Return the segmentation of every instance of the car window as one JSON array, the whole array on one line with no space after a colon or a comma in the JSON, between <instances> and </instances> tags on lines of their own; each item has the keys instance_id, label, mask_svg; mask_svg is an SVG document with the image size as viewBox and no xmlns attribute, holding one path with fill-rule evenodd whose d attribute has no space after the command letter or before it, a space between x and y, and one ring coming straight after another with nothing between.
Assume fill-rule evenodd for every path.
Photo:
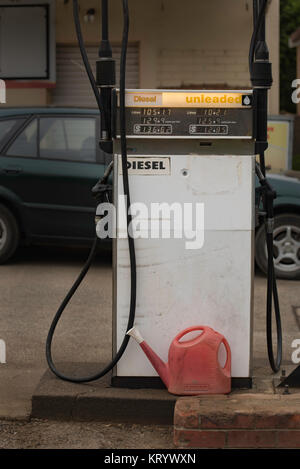
<instances>
[{"instance_id":1,"label":"car window","mask_svg":"<svg viewBox=\"0 0 300 469\"><path fill-rule=\"evenodd\" d=\"M18 121L14 119L10 119L8 120L4 120L0 121L0 144L4 139L6 137L16 124L17 122Z\"/></svg>"},{"instance_id":2,"label":"car window","mask_svg":"<svg viewBox=\"0 0 300 469\"><path fill-rule=\"evenodd\" d=\"M96 118L56 117L54 118L40 118L40 157L50 159L57 159L75 161L92 162L96 162Z\"/></svg>"},{"instance_id":3,"label":"car window","mask_svg":"<svg viewBox=\"0 0 300 469\"><path fill-rule=\"evenodd\" d=\"M24 157L37 157L37 119L32 120L27 126L17 137L9 148L6 154L9 156Z\"/></svg>"}]
</instances>

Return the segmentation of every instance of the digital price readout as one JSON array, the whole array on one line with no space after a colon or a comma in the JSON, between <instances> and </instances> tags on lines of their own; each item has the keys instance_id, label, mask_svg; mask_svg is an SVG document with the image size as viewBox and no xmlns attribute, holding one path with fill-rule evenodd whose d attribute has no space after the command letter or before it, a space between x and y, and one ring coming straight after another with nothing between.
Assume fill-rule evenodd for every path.
<instances>
[{"instance_id":1,"label":"digital price readout","mask_svg":"<svg viewBox=\"0 0 300 469\"><path fill-rule=\"evenodd\" d=\"M156 123L158 124L136 124L134 127L134 134L137 135L172 135L172 125L166 124L162 124Z\"/></svg>"},{"instance_id":2,"label":"digital price readout","mask_svg":"<svg viewBox=\"0 0 300 469\"><path fill-rule=\"evenodd\" d=\"M140 92L139 94L129 93L127 99L126 116L127 138L230 138L252 138L253 130L253 119L252 98L251 94L225 93L214 93L192 94L166 92L154 94ZM117 121L117 136L120 136L119 125ZM209 106L209 102L220 103ZM164 101L171 104L164 107Z\"/></svg>"}]
</instances>

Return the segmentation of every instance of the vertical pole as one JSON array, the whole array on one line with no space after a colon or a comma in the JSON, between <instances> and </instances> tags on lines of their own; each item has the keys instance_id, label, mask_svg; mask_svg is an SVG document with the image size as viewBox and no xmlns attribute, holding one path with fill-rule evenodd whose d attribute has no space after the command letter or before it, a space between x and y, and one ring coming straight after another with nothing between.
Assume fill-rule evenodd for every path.
<instances>
[{"instance_id":1,"label":"vertical pole","mask_svg":"<svg viewBox=\"0 0 300 469\"><path fill-rule=\"evenodd\" d=\"M115 86L115 62L112 57L112 51L109 39L109 21L108 0L102 0L102 32L101 34L102 38L99 50L99 59L96 65L97 85L100 91L102 105L101 116L100 146L103 151L112 155L113 150L112 137L112 97L113 89Z\"/></svg>"},{"instance_id":2,"label":"vertical pole","mask_svg":"<svg viewBox=\"0 0 300 469\"><path fill-rule=\"evenodd\" d=\"M107 41L108 41L108 34L109 36L108 29L108 0L102 0L102 40Z\"/></svg>"},{"instance_id":3,"label":"vertical pole","mask_svg":"<svg viewBox=\"0 0 300 469\"><path fill-rule=\"evenodd\" d=\"M109 39L109 17L108 0L102 0L102 37L101 44L99 50L99 57L102 58L107 57L111 58L112 56L112 52L111 45Z\"/></svg>"},{"instance_id":4,"label":"vertical pole","mask_svg":"<svg viewBox=\"0 0 300 469\"><path fill-rule=\"evenodd\" d=\"M271 64L269 61L269 53L266 41L265 27L266 23L266 19L265 15L267 0L253 0L254 29L258 28L256 42L254 52L254 61L251 68L251 78L254 90L254 98L256 110L255 123L256 149L256 153L260 155L261 170L264 176L266 175L265 164L265 152L268 147L268 134L267 130L268 120L268 92L272 84L272 73Z\"/></svg>"}]
</instances>

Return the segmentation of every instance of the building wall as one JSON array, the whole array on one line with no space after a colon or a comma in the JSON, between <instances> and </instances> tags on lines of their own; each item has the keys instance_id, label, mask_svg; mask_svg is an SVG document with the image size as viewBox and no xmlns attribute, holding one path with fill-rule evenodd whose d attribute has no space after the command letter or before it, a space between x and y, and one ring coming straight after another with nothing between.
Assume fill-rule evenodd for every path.
<instances>
[{"instance_id":1,"label":"building wall","mask_svg":"<svg viewBox=\"0 0 300 469\"><path fill-rule=\"evenodd\" d=\"M140 88L174 87L197 88L204 86L209 87L249 87L248 54L252 28L252 0L212 0L208 1L190 0L183 1L179 0L131 0L130 5L131 21L130 40L140 44ZM274 85L271 92L270 113L276 115L279 111L279 0L272 0L269 10L268 23L268 33L271 55L274 65ZM73 21L72 2L66 3L56 0L56 41L61 44L77 44ZM98 44L100 40L100 0L85 0L80 2L82 19L87 9L96 8L96 15L94 23L81 23L86 44ZM110 34L112 43L120 43L122 32L122 17L121 2L117 0L110 0ZM20 105L27 103L29 95L23 90L9 90L8 98ZM48 104L50 93L37 90L34 95L30 92L36 104Z\"/></svg>"},{"instance_id":2,"label":"building wall","mask_svg":"<svg viewBox=\"0 0 300 469\"><path fill-rule=\"evenodd\" d=\"M140 88L174 87L196 88L203 87L249 87L248 51L252 32L252 2L248 0L225 0L211 0L207 2L188 0L184 3L180 0L131 0L130 5L131 21L130 40L140 42ZM274 85L270 97L270 114L279 114L279 0L272 0L268 13L267 30L271 58L273 62ZM59 2L57 6L57 42L68 43L76 42L72 18L72 5ZM84 2L84 12L90 8L96 8L96 16L94 24L83 24L83 32L87 43L96 43L100 40L99 19L99 2L92 0ZM122 27L122 18L119 0L110 0L111 26L111 41L120 42Z\"/></svg>"},{"instance_id":3,"label":"building wall","mask_svg":"<svg viewBox=\"0 0 300 469\"><path fill-rule=\"evenodd\" d=\"M31 80L27 79L21 80L6 81L7 91L7 106L32 106L47 105L49 102L49 93L48 89L55 83L55 70L56 60L54 43L55 45L55 25L56 19L55 12L56 0L18 0L17 2L14 0L0 0L0 15L1 13L1 7L18 6L28 5L32 6L37 5L39 6L45 4L49 5L49 63L50 75L48 80ZM16 26L14 32L15 37L23 43L21 34L19 34ZM1 49L5 48L9 50L10 45L2 42L0 45L0 56L1 54ZM26 59L24 61L25 72L30 71L30 65ZM30 54L30 48L27 46L28 57L32 58L34 54ZM34 19L31 19L32 23L32 27L34 27Z\"/></svg>"},{"instance_id":4,"label":"building wall","mask_svg":"<svg viewBox=\"0 0 300 469\"><path fill-rule=\"evenodd\" d=\"M44 88L19 88L21 89L13 88L7 88L7 95L6 99L8 107L37 106L42 106L48 104L48 90Z\"/></svg>"},{"instance_id":5,"label":"building wall","mask_svg":"<svg viewBox=\"0 0 300 469\"><path fill-rule=\"evenodd\" d=\"M270 92L270 96L269 113L273 115L279 114L280 108L280 0L271 0L268 11L266 28L267 34L267 41L270 52L270 61L272 62L273 76L273 84L272 88Z\"/></svg>"}]
</instances>

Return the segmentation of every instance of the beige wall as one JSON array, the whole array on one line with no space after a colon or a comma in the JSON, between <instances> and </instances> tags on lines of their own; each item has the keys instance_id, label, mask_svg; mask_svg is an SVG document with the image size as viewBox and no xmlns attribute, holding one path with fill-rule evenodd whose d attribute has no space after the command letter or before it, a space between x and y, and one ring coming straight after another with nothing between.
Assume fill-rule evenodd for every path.
<instances>
[{"instance_id":1,"label":"beige wall","mask_svg":"<svg viewBox=\"0 0 300 469\"><path fill-rule=\"evenodd\" d=\"M269 112L274 115L279 114L280 104L280 0L272 0L269 7L267 19L267 39L268 45L270 52L270 59L273 65L273 80L274 80L272 88L270 92L270 107Z\"/></svg>"},{"instance_id":2,"label":"beige wall","mask_svg":"<svg viewBox=\"0 0 300 469\"><path fill-rule=\"evenodd\" d=\"M130 40L140 44L140 88L173 87L227 86L233 88L250 86L248 66L248 53L252 27L252 0L211 0L207 1L193 0L130 0L131 23ZM272 0L268 20L268 33L271 55L274 65L274 84L271 95L270 113L275 114L279 113L279 0ZM56 0L56 37L58 43L77 44L73 22L72 1L66 3ZM100 40L100 0L81 0L81 19L89 8L96 8L96 16L94 24L86 24L82 21L83 32L86 43L98 44ZM122 13L120 0L110 0L110 34L112 42L119 43L122 35ZM42 93L38 89L35 95L25 90L11 90L11 102L19 100L19 105L27 103L30 96L41 105L47 104L47 92Z\"/></svg>"},{"instance_id":3,"label":"beige wall","mask_svg":"<svg viewBox=\"0 0 300 469\"><path fill-rule=\"evenodd\" d=\"M10 107L35 106L43 106L48 104L48 94L47 90L42 88L36 89L31 88L17 89L13 88L11 89L7 89L7 93L6 100L7 101L6 105Z\"/></svg>"},{"instance_id":4,"label":"beige wall","mask_svg":"<svg viewBox=\"0 0 300 469\"><path fill-rule=\"evenodd\" d=\"M200 87L207 85L220 87L225 86L234 88L250 86L248 64L248 54L252 28L252 1L236 0L217 0L204 1L194 0L150 0L130 0L131 18L130 40L140 42L140 88L173 87ZM269 8L267 29L271 55L274 65L274 85L271 92L270 113L275 114L279 113L279 0L273 0ZM57 3L57 42L66 43L76 43L74 27L72 21L72 4ZM80 4L83 6L81 16L88 8L96 8L97 14L94 24L83 24L83 31L86 42L96 43L100 40L99 17L100 1L86 0ZM111 18L111 41L120 42L122 27L120 0L110 0Z\"/></svg>"}]
</instances>

